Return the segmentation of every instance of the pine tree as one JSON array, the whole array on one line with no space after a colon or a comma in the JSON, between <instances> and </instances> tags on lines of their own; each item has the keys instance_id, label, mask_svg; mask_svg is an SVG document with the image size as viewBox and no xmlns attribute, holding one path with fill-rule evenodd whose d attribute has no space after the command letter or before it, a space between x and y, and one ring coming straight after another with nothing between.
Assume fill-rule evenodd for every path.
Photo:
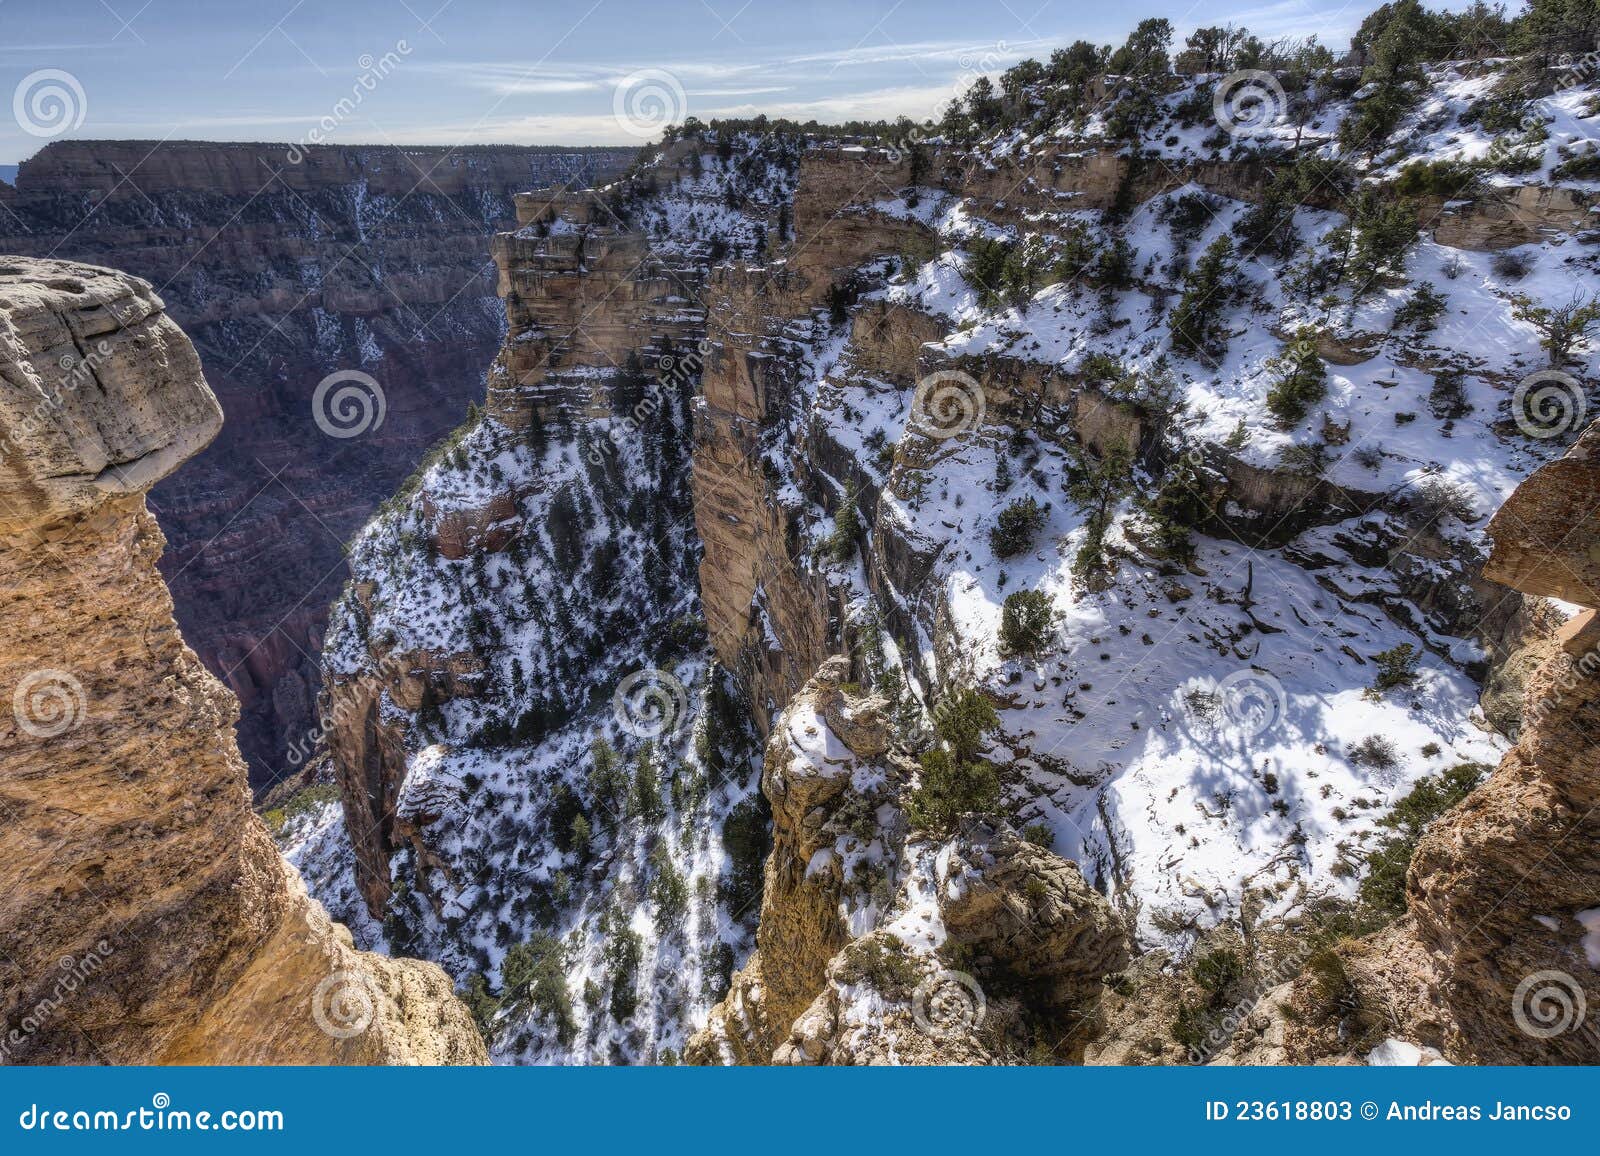
<instances>
[{"instance_id":1,"label":"pine tree","mask_svg":"<svg viewBox=\"0 0 1600 1156\"><path fill-rule=\"evenodd\" d=\"M1224 235L1217 238L1204 252L1186 279L1184 292L1169 321L1174 349L1216 361L1226 352L1227 336L1224 321L1225 308L1233 296L1235 273L1232 240Z\"/></svg>"},{"instance_id":2,"label":"pine tree","mask_svg":"<svg viewBox=\"0 0 1600 1156\"><path fill-rule=\"evenodd\" d=\"M1267 394L1267 406L1283 426L1292 427L1304 419L1312 407L1321 402L1326 395L1326 368L1317 350L1317 333L1308 327L1298 331L1283 355L1268 362L1268 366L1279 374Z\"/></svg>"},{"instance_id":3,"label":"pine tree","mask_svg":"<svg viewBox=\"0 0 1600 1156\"><path fill-rule=\"evenodd\" d=\"M659 758L653 741L647 740L641 744L635 758L635 770L631 798L630 814L642 818L648 822L657 822L665 816L661 795L661 775Z\"/></svg>"},{"instance_id":4,"label":"pine tree","mask_svg":"<svg viewBox=\"0 0 1600 1156\"><path fill-rule=\"evenodd\" d=\"M1157 547L1168 556L1187 562L1194 557L1194 548L1191 531L1205 520L1210 512L1205 500L1200 474L1188 454L1184 454L1169 468L1156 494L1145 503L1145 510L1153 528Z\"/></svg>"},{"instance_id":5,"label":"pine tree","mask_svg":"<svg viewBox=\"0 0 1600 1156\"><path fill-rule=\"evenodd\" d=\"M1128 486L1132 464L1132 452L1125 443L1118 442L1107 446L1102 456L1097 457L1080 445L1074 446L1072 470L1067 482L1069 495L1087 512L1086 537L1074 563L1074 571L1082 578L1104 563L1104 536L1110 527L1113 510Z\"/></svg>"},{"instance_id":6,"label":"pine tree","mask_svg":"<svg viewBox=\"0 0 1600 1156\"><path fill-rule=\"evenodd\" d=\"M987 698L975 689L964 688L944 699L934 711L935 731L943 747L925 753L919 760L921 770L917 787L909 799L908 812L914 826L938 832L948 831L962 813L997 811L1001 800L1000 783L992 763L980 756L987 735L997 728L1000 720Z\"/></svg>"},{"instance_id":7,"label":"pine tree","mask_svg":"<svg viewBox=\"0 0 1600 1156\"><path fill-rule=\"evenodd\" d=\"M836 562L845 563L851 559L854 553L857 540L861 532L861 523L857 508L858 492L852 483L847 489L834 516L835 525L825 544L826 553Z\"/></svg>"}]
</instances>

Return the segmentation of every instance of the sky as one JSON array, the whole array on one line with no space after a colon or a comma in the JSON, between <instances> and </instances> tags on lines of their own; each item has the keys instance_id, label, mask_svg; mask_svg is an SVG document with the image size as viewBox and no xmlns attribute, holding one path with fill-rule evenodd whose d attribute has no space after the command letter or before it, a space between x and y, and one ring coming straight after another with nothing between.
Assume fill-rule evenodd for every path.
<instances>
[{"instance_id":1,"label":"sky","mask_svg":"<svg viewBox=\"0 0 1600 1156\"><path fill-rule=\"evenodd\" d=\"M670 120L764 113L825 121L934 115L972 79L1080 38L1115 44L1144 16L1167 16L1181 37L1198 25L1238 23L1265 37L1313 35L1339 49L1377 0L1191 0L1130 5L1080 0L564 0L0 0L0 166L15 164L53 139L258 140L306 143L415 143L642 144Z\"/></svg>"}]
</instances>

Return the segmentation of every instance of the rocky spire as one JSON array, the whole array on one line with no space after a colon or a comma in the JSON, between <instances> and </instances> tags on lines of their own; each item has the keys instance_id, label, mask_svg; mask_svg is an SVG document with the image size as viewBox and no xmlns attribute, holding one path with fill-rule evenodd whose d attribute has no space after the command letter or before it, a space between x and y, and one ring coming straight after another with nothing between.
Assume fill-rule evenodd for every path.
<instances>
[{"instance_id":1,"label":"rocky spire","mask_svg":"<svg viewBox=\"0 0 1600 1156\"><path fill-rule=\"evenodd\" d=\"M12 606L0 621L0 684L12 707L0 722L0 1009L3 1059L20 1062L198 1063L482 1062L485 1049L445 975L436 966L358 953L282 861L251 805L233 730L239 706L184 644L173 621L171 598L155 566L165 540L143 501L146 490L214 438L223 418L192 348L147 283L104 269L58 261L0 258L0 583Z\"/></svg>"}]
</instances>

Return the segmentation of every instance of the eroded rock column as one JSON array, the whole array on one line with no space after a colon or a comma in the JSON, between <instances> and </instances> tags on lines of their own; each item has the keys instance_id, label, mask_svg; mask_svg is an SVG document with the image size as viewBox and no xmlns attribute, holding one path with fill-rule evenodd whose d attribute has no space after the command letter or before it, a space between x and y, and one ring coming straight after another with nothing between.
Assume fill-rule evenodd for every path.
<instances>
[{"instance_id":1,"label":"eroded rock column","mask_svg":"<svg viewBox=\"0 0 1600 1156\"><path fill-rule=\"evenodd\" d=\"M249 803L245 770L233 736L238 704L185 647L173 621L171 598L155 567L164 542L143 493L216 435L222 418L191 346L147 284L111 271L63 262L0 258L0 587L8 601L0 625L0 984L0 1053L7 1062L210 1063L483 1062L484 1048L443 972L431 964L360 954L285 866Z\"/></svg>"}]
</instances>

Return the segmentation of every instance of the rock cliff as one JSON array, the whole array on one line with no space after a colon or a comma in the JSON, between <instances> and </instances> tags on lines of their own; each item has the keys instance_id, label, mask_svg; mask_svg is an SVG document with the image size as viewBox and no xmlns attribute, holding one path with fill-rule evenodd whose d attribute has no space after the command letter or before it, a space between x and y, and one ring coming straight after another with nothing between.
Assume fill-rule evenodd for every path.
<instances>
[{"instance_id":1,"label":"rock cliff","mask_svg":"<svg viewBox=\"0 0 1600 1156\"><path fill-rule=\"evenodd\" d=\"M164 537L145 505L145 492L215 437L223 418L192 347L147 282L75 262L0 257L0 578L10 606L0 631L0 682L12 706L0 729L0 923L5 1059L33 1063L469 1063L483 1060L483 1045L445 975L432 965L359 953L286 867L251 804L233 729L238 705L182 641L157 564Z\"/></svg>"},{"instance_id":2,"label":"rock cliff","mask_svg":"<svg viewBox=\"0 0 1600 1156\"><path fill-rule=\"evenodd\" d=\"M509 333L488 374L483 410L436 452L351 547L352 581L333 612L325 659L327 746L341 798L342 828L320 814L285 831L289 853L340 913L395 950L437 959L482 994L476 1005L497 1059L522 1062L647 1062L675 1055L715 1001L748 937L763 846L748 723L734 681L710 659L693 576L699 557L686 481L692 434L689 408L705 355L702 289L712 259L756 252L792 181L793 142L752 140L732 161L668 152L645 176L597 194L549 190L517 197L519 228L494 242ZM533 959L543 980L526 982Z\"/></svg>"},{"instance_id":3,"label":"rock cliff","mask_svg":"<svg viewBox=\"0 0 1600 1156\"><path fill-rule=\"evenodd\" d=\"M1593 1063L1600 1058L1600 1027L1583 1009L1600 1007L1600 820L1600 756L1593 739L1600 730L1600 633L1594 628L1600 601L1600 426L1591 426L1563 457L1540 468L1516 489L1487 526L1493 546L1484 575L1526 595L1558 599L1581 608L1558 632L1544 662L1528 679L1520 738L1483 785L1428 829L1413 858L1406 891L1416 937L1437 964L1437 995L1459 1035L1445 1037L1479 1062L1504 1064Z\"/></svg>"},{"instance_id":4,"label":"rock cliff","mask_svg":"<svg viewBox=\"0 0 1600 1156\"><path fill-rule=\"evenodd\" d=\"M170 543L161 564L173 591L180 623L203 661L241 700L240 742L257 789L302 769L316 742L317 661L328 607L346 575L340 546L397 487L427 447L463 419L505 329L489 252L491 236L515 223L512 194L538 185L606 180L631 160L630 150L492 147L444 148L255 145L196 142L75 141L51 143L23 165L0 213L0 252L56 256L115 266L151 281L195 346L228 420L221 434L186 470L156 487L150 501ZM322 392L318 383L338 371L360 371L377 386Z\"/></svg>"}]
</instances>

